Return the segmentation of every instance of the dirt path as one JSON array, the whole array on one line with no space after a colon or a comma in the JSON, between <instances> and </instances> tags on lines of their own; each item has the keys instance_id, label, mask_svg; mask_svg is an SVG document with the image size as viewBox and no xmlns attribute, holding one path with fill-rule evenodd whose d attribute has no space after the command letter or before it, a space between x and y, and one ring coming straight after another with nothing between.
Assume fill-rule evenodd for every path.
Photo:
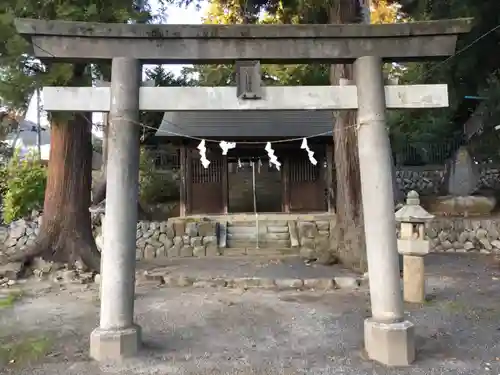
<instances>
[{"instance_id":1,"label":"dirt path","mask_svg":"<svg viewBox=\"0 0 500 375\"><path fill-rule=\"evenodd\" d=\"M86 290L82 285L70 286L65 290L39 291L35 297L24 296L12 306L0 310L0 355L7 342L18 342L18 359L13 363L7 364L2 374L95 375L103 373L116 374L287 374L346 374L350 375L395 374L475 374L500 374L500 271L488 266L486 257L432 256L428 258L429 291L433 300L422 306L407 306L409 318L417 324L419 358L413 367L398 369L388 369L365 360L362 355L362 323L369 311L368 295L365 291L302 292L279 292L258 290L173 288L138 287L136 306L137 322L142 326L145 345L140 357L120 363L97 364L88 360L89 333L98 322L98 292L94 286ZM36 359L33 352L39 353L41 358Z\"/></svg>"}]
</instances>

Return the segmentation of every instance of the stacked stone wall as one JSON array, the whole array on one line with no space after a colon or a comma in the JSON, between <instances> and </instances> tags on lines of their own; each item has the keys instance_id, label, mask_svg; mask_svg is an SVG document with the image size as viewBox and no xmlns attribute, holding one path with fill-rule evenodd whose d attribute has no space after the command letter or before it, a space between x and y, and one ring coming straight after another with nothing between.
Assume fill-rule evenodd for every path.
<instances>
[{"instance_id":1,"label":"stacked stone wall","mask_svg":"<svg viewBox=\"0 0 500 375\"><path fill-rule=\"evenodd\" d=\"M399 167L396 171L396 181L399 189L406 194L411 190L415 190L421 195L438 195L442 189L445 173L444 167L439 165L431 166L413 167ZM500 189L500 166L483 166L480 170L478 189Z\"/></svg>"},{"instance_id":2,"label":"stacked stone wall","mask_svg":"<svg viewBox=\"0 0 500 375\"><path fill-rule=\"evenodd\" d=\"M228 223L219 223L207 220L185 220L175 219L161 222L140 221L137 225L136 255L138 260L146 259L188 257L218 256L232 253L226 250L225 227ZM427 224L426 233L430 240L432 252L461 252L500 253L500 217L488 218L437 218ZM332 246L332 232L336 222L332 216L332 220L288 220L289 236L289 246L293 253L300 254L307 257L323 252ZM40 228L41 218L38 213L34 213L31 217L14 222L0 234L0 253L7 255L21 251L32 245ZM94 232L98 246L102 246L102 216L93 219Z\"/></svg>"}]
</instances>

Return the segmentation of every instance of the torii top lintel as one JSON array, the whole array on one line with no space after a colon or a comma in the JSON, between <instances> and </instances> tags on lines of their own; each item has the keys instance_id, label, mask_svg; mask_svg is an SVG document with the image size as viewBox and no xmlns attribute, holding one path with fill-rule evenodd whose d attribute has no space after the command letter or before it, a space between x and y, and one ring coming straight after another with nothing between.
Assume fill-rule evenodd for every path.
<instances>
[{"instance_id":1,"label":"torii top lintel","mask_svg":"<svg viewBox=\"0 0 500 375\"><path fill-rule=\"evenodd\" d=\"M347 25L168 25L91 23L81 22L16 19L17 31L32 43L35 56L44 59L54 58L67 61L85 61L108 60L114 57L127 57L139 59L145 63L220 63L238 60L259 60L265 63L305 63L314 61L336 63L348 63L361 56L378 56L387 61L413 61L447 57L454 53L458 35L471 31L472 19L463 19L423 22L376 25L351 24Z\"/></svg>"}]
</instances>

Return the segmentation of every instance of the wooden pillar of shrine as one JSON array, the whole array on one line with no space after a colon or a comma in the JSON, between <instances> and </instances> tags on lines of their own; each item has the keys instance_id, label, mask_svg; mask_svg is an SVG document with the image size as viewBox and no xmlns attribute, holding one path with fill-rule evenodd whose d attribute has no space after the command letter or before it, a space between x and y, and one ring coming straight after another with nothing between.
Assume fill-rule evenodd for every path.
<instances>
[{"instance_id":1,"label":"wooden pillar of shrine","mask_svg":"<svg viewBox=\"0 0 500 375\"><path fill-rule=\"evenodd\" d=\"M334 170L333 149L332 145L328 144L326 146L325 159L326 157L326 166L325 177L326 189L327 209L329 213L334 212L335 203L334 200L334 184L333 186L334 175L333 168Z\"/></svg>"},{"instance_id":2,"label":"wooden pillar of shrine","mask_svg":"<svg viewBox=\"0 0 500 375\"><path fill-rule=\"evenodd\" d=\"M282 203L283 201L282 208L283 212L289 213L291 208L291 204L290 183L290 157L285 157L283 161L282 178Z\"/></svg>"},{"instance_id":3,"label":"wooden pillar of shrine","mask_svg":"<svg viewBox=\"0 0 500 375\"><path fill-rule=\"evenodd\" d=\"M193 210L193 204L192 206L193 198L192 190L193 184L193 170L192 151L190 148L186 148L186 166L185 171L186 175L185 178L186 184L185 211L186 215L192 214Z\"/></svg>"},{"instance_id":4,"label":"wooden pillar of shrine","mask_svg":"<svg viewBox=\"0 0 500 375\"><path fill-rule=\"evenodd\" d=\"M191 159L192 158L188 157L189 151L186 145L182 144L179 149L180 183L180 188L179 215L182 217L186 216L189 212L189 194L191 190L188 186L192 184L191 177Z\"/></svg>"},{"instance_id":5,"label":"wooden pillar of shrine","mask_svg":"<svg viewBox=\"0 0 500 375\"><path fill-rule=\"evenodd\" d=\"M228 212L229 201L228 168L228 160L227 155L223 155L222 158L221 176L222 190L222 210L223 214L227 214Z\"/></svg>"}]
</instances>

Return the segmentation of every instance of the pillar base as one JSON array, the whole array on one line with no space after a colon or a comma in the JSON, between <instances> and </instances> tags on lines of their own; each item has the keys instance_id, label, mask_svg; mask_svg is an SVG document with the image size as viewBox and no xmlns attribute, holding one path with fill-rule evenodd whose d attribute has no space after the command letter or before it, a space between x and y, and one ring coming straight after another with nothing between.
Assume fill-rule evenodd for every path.
<instances>
[{"instance_id":1,"label":"pillar base","mask_svg":"<svg viewBox=\"0 0 500 375\"><path fill-rule=\"evenodd\" d=\"M407 321L396 323L380 323L375 321L371 318L364 320L364 331L365 349L369 359L373 360L388 366L406 366L411 364L415 359L415 328L412 322Z\"/></svg>"},{"instance_id":2,"label":"pillar base","mask_svg":"<svg viewBox=\"0 0 500 375\"><path fill-rule=\"evenodd\" d=\"M97 327L91 334L90 339L90 357L95 360L99 361L110 360L118 360L136 355L140 347L141 339L141 330L140 326L135 325L131 327L117 330L105 330Z\"/></svg>"}]
</instances>

